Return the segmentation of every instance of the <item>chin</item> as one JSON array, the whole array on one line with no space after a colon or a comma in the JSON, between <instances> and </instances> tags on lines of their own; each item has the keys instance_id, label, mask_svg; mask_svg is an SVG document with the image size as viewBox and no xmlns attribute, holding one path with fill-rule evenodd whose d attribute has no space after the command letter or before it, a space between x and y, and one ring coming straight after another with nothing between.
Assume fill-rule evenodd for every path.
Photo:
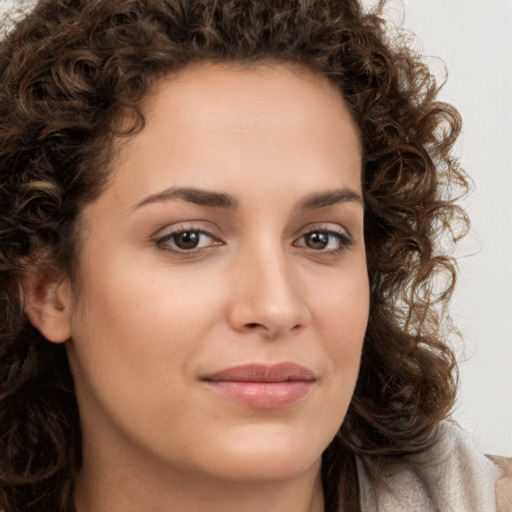
<instances>
[{"instance_id":1,"label":"chin","mask_svg":"<svg viewBox=\"0 0 512 512\"><path fill-rule=\"evenodd\" d=\"M331 438L321 439L314 439L314 436L294 435L277 428L270 432L261 429L252 429L249 425L244 436L226 436L224 446L215 454L211 453L215 464L215 471L222 474L225 478L235 481L275 481L292 479L310 470L318 470L321 463L321 455L331 440Z\"/></svg>"},{"instance_id":2,"label":"chin","mask_svg":"<svg viewBox=\"0 0 512 512\"><path fill-rule=\"evenodd\" d=\"M310 471L317 472L321 465L321 456L315 458L305 457L304 454L297 453L286 456L282 456L274 454L260 454L256 457L251 456L231 459L229 467L224 469L222 477L234 483L253 482L267 483L292 480ZM216 471L220 469L218 464Z\"/></svg>"}]
</instances>

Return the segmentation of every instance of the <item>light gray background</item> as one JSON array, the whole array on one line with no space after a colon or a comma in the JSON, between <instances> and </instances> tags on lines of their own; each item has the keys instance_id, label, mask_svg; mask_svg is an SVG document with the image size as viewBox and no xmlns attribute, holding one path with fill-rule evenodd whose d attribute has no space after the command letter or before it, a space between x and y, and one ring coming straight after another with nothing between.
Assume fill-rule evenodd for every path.
<instances>
[{"instance_id":1,"label":"light gray background","mask_svg":"<svg viewBox=\"0 0 512 512\"><path fill-rule=\"evenodd\" d=\"M441 57L449 68L449 80L440 97L457 105L464 119L464 132L457 149L463 164L475 182L475 190L466 204L473 222L472 234L459 249L461 274L453 303L454 317L464 336L464 345L454 341L461 356L461 389L454 418L474 435L481 448L488 453L512 456L512 200L512 18L512 0L402 0L391 0L388 11L391 18L400 21L416 33L426 54ZM14 4L16 0L0 0L0 12Z\"/></svg>"},{"instance_id":2,"label":"light gray background","mask_svg":"<svg viewBox=\"0 0 512 512\"><path fill-rule=\"evenodd\" d=\"M472 219L472 231L458 249L460 273L452 305L452 314L464 338L462 343L454 337L453 342L460 357L461 386L454 418L474 436L481 449L488 453L512 456L512 285L512 124L512 0L390 0L386 9L386 18L418 35L417 43L425 55L431 56L434 69L443 70L434 57L441 57L448 69L448 80L439 98L454 104L462 114L464 125L457 152L464 167L474 182L474 191L464 203ZM376 0L363 0L367 6Z\"/></svg>"},{"instance_id":3,"label":"light gray background","mask_svg":"<svg viewBox=\"0 0 512 512\"><path fill-rule=\"evenodd\" d=\"M474 255L459 259L461 271L452 309L456 322L463 332L465 345L459 352L464 357L461 366L461 389L455 416L461 425L471 431L485 452L512 456L512 166L512 0L404 0L404 9L396 2L396 14L403 17L406 26L418 35L425 53L441 57L449 69L449 79L440 97L457 105L463 117L463 133L457 149L463 164L474 181L474 191L466 202L473 224L472 233L458 251L460 255Z\"/></svg>"}]
</instances>

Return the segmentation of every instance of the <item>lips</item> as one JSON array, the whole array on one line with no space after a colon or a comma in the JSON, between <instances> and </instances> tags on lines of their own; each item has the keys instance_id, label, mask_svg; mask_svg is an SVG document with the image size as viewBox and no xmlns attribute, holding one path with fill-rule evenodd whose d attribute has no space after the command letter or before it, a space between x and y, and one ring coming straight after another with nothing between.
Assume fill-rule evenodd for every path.
<instances>
[{"instance_id":1,"label":"lips","mask_svg":"<svg viewBox=\"0 0 512 512\"><path fill-rule=\"evenodd\" d=\"M266 365L254 364L237 366L225 369L206 376L202 380L208 387L225 398L255 408L262 408L273 409L290 406L296 403L308 394L316 381L315 374L306 367L293 363L281 363L274 365Z\"/></svg>"}]
</instances>

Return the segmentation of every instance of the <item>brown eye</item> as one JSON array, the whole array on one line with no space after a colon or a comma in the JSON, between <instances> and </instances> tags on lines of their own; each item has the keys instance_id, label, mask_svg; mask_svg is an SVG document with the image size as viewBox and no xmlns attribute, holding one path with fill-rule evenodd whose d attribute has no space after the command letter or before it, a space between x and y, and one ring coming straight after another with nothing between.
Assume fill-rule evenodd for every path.
<instances>
[{"instance_id":1,"label":"brown eye","mask_svg":"<svg viewBox=\"0 0 512 512\"><path fill-rule=\"evenodd\" d=\"M211 235L203 230L188 229L184 230L183 229L168 233L156 239L155 240L156 245L161 248L169 251L180 252L191 252L195 250L200 250L215 245L221 245L221 243Z\"/></svg>"},{"instance_id":2,"label":"brown eye","mask_svg":"<svg viewBox=\"0 0 512 512\"><path fill-rule=\"evenodd\" d=\"M329 239L332 235L322 232L314 232L308 234L304 236L305 245L311 249L320 250L325 249L329 243Z\"/></svg>"},{"instance_id":3,"label":"brown eye","mask_svg":"<svg viewBox=\"0 0 512 512\"><path fill-rule=\"evenodd\" d=\"M294 245L304 247L316 251L327 253L333 253L340 252L349 247L353 243L351 238L346 233L330 230L315 230L307 233L301 236Z\"/></svg>"},{"instance_id":4,"label":"brown eye","mask_svg":"<svg viewBox=\"0 0 512 512\"><path fill-rule=\"evenodd\" d=\"M201 233L196 231L187 231L182 233L174 234L172 237L175 246L180 249L184 250L188 250L196 248L200 244Z\"/></svg>"}]
</instances>

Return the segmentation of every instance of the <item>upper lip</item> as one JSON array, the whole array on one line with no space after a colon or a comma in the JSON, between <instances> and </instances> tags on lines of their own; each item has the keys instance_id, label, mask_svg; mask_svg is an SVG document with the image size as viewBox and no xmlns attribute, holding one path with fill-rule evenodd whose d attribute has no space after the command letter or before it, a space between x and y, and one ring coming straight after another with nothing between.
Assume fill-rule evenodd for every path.
<instances>
[{"instance_id":1,"label":"upper lip","mask_svg":"<svg viewBox=\"0 0 512 512\"><path fill-rule=\"evenodd\" d=\"M216 382L223 381L248 382L277 382L300 381L312 381L316 380L315 375L310 369L298 364L289 362L274 364L270 365L266 364L249 364L236 366L224 369L214 373L206 375L203 380Z\"/></svg>"}]
</instances>

